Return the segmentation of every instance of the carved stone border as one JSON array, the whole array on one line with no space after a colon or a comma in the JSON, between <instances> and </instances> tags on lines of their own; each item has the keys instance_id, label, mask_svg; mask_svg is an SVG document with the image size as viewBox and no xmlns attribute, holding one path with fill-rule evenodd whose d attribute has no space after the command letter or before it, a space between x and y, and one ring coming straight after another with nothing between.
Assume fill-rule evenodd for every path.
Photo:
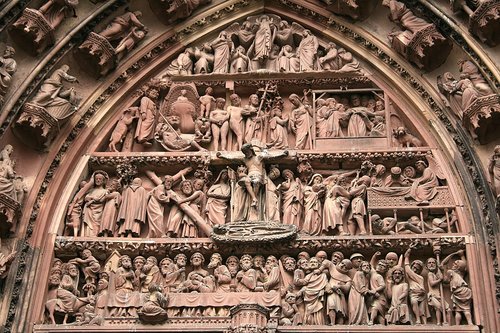
<instances>
[{"instance_id":1,"label":"carved stone border","mask_svg":"<svg viewBox=\"0 0 500 333\"><path fill-rule=\"evenodd\" d=\"M497 301L500 297L500 274L496 257L495 228L494 223L497 219L489 204L492 199L491 191L486 194L483 189L489 186L486 180L482 175L483 171L481 167L476 161L471 145L465 140L466 134L462 132L458 134L444 112L439 108L438 104L419 82L410 75L402 66L374 44L349 28L336 22L333 17L320 17L317 13L310 10L289 0L280 0L279 2L286 5L294 11L320 21L324 24L334 28L349 38L365 46L368 51L376 55L384 62L389 65L414 88L429 105L451 135L461 153L477 191L488 234L488 244L494 260L495 278L497 286ZM175 35L159 44L135 63L120 76L99 97L75 126L60 149L49 168L40 189L30 217L19 254L20 259L16 275L5 328L6 332L12 329L16 308L18 303L30 248L28 241L31 237L35 222L38 216L41 204L48 186L64 155L73 141L91 117L112 93L122 86L126 79L136 74L140 68L157 57L183 35L188 35L200 29L205 25L217 20L229 14L239 8L249 5L249 0L241 0L227 7L224 11L218 11L175 34ZM69 48L68 45L58 53L55 61L51 61L44 69L45 76L52 69L54 65ZM42 79L44 74L38 82L32 84L23 95L27 97L39 83ZM0 127L0 135L4 132L8 125ZM24 102L16 103L17 111ZM471 51L474 57L477 61L477 55ZM10 121L14 117L11 112Z\"/></svg>"},{"instance_id":2,"label":"carved stone border","mask_svg":"<svg viewBox=\"0 0 500 333\"><path fill-rule=\"evenodd\" d=\"M386 235L378 236L324 236L320 237L302 236L293 241L282 243L260 244L231 244L225 243L222 248L216 243L208 239L172 239L164 238L160 239L136 240L113 238L103 238L99 240L87 238L77 238L60 236L56 238L54 252L58 258L73 258L84 249L90 249L98 257L107 258L114 250L122 254L132 255L138 251L143 255L154 255L171 256L180 253L191 254L195 252L202 252L205 256L219 251L222 255L230 255L236 253L256 254L273 252L287 254L298 253L304 251L313 254L320 250L331 251L343 250L347 252L365 251L372 252L379 250L383 251L389 249L403 253L411 244L419 250L427 250L432 254L432 246L438 243L446 246L446 253L465 248L467 236L435 234L426 234L422 235L395 235L390 237Z\"/></svg>"}]
</instances>

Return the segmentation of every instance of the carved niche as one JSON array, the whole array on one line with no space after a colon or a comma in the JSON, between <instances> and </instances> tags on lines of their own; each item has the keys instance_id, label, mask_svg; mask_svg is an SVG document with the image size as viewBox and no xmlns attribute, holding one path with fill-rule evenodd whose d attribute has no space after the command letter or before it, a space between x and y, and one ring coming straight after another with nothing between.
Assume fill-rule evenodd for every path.
<instances>
[{"instance_id":1,"label":"carved niche","mask_svg":"<svg viewBox=\"0 0 500 333\"><path fill-rule=\"evenodd\" d=\"M362 0L320 0L326 4L327 4L327 8L334 13L339 15L348 16L355 20L363 20L369 17L380 1L374 0L368 0L370 1Z\"/></svg>"},{"instance_id":2,"label":"carved niche","mask_svg":"<svg viewBox=\"0 0 500 333\"><path fill-rule=\"evenodd\" d=\"M422 330L454 331L443 325L473 325L473 282L468 274L468 225L439 150L430 146L429 139L412 119L400 100L359 72L339 71L338 54L345 54L332 43L316 40L326 51L313 62L314 78L300 71L281 72L260 68L258 78L228 70L218 72L212 63L206 72L178 71L197 58L185 51L175 57L165 70L139 89L113 114L113 122L104 129L78 184L67 184L73 194L63 215L54 217L60 224L41 325L36 325L34 331L98 329L98 325L114 325L118 331L133 326L140 330L181 328L197 332L201 324L209 330L228 332L257 332L329 330L369 329L370 325L380 325L380 330L404 331L408 324L423 324ZM235 49L251 47L249 59L267 67L269 45L259 45L258 35L274 28L277 34L294 25L268 14L250 18L238 27L256 36L238 43ZM288 45L293 53L310 34L304 30L301 38ZM218 38L233 41L221 32Z\"/></svg>"},{"instance_id":3,"label":"carved niche","mask_svg":"<svg viewBox=\"0 0 500 333\"><path fill-rule=\"evenodd\" d=\"M13 23L10 32L14 40L22 47L34 55L39 54L55 43L55 29L68 17L76 17L76 8L79 2L78 0L58 1L48 0L38 9L26 8L19 19Z\"/></svg>"},{"instance_id":4,"label":"carved niche","mask_svg":"<svg viewBox=\"0 0 500 333\"><path fill-rule=\"evenodd\" d=\"M498 33L500 26L500 2L493 0L470 1L460 0L450 0L450 6L455 13L462 11L466 13L469 17L468 30L483 42L491 46L497 46L500 42L500 37Z\"/></svg>"},{"instance_id":5,"label":"carved niche","mask_svg":"<svg viewBox=\"0 0 500 333\"><path fill-rule=\"evenodd\" d=\"M74 83L79 81L68 73L70 66L62 65L59 69L55 70L41 85L39 89L30 102L25 103L21 109L21 113L13 127L14 134L22 141L33 148L39 149L43 149L48 147L52 141L58 134L62 125L77 111L80 99L73 87L68 88L64 86L63 82L67 82Z\"/></svg>"},{"instance_id":6,"label":"carved niche","mask_svg":"<svg viewBox=\"0 0 500 333\"><path fill-rule=\"evenodd\" d=\"M383 0L382 4L390 9L389 19L403 28L403 30L398 30L394 29L388 36L389 41L393 49L399 53L409 61L418 67L427 71L431 71L437 68L445 62L452 49L452 43L439 32L434 24L428 22L423 19L416 16L404 3L394 0Z\"/></svg>"},{"instance_id":7,"label":"carved niche","mask_svg":"<svg viewBox=\"0 0 500 333\"><path fill-rule=\"evenodd\" d=\"M184 0L180 1L176 0L170 0L166 1L162 0L149 0L149 4L159 19L167 24L171 24L176 22L189 17L199 8L211 3L213 0Z\"/></svg>"},{"instance_id":8,"label":"carved niche","mask_svg":"<svg viewBox=\"0 0 500 333\"><path fill-rule=\"evenodd\" d=\"M145 38L149 30L138 20L143 14L139 11L134 12L126 12L125 14L115 17L109 25L99 33L91 32L85 41L78 48L78 54L81 59L81 64L86 66L85 69L90 69L97 75L104 75L115 68L119 61L140 42Z\"/></svg>"},{"instance_id":9,"label":"carved niche","mask_svg":"<svg viewBox=\"0 0 500 333\"><path fill-rule=\"evenodd\" d=\"M492 139L496 128L500 122L499 114L500 110L500 95L494 93L475 64L469 60L459 60L460 77L458 81L451 72L447 72L437 77L437 84L440 91L452 111L462 122L464 126L470 133L473 138L478 140L482 144L486 143Z\"/></svg>"}]
</instances>

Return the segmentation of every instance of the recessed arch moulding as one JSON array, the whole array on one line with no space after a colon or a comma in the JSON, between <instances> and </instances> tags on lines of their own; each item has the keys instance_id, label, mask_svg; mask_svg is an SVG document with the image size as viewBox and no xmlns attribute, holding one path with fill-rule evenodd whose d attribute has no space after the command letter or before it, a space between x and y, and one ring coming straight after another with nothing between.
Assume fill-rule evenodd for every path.
<instances>
[{"instance_id":1,"label":"recessed arch moulding","mask_svg":"<svg viewBox=\"0 0 500 333\"><path fill-rule=\"evenodd\" d=\"M309 325L354 325L383 324L428 323L435 330L454 331L441 323L459 324L464 331L475 332L493 310L486 307L493 293L491 275L480 275L480 265L491 264L473 219L468 199L454 163L450 140L420 95L390 67L360 45L295 12L280 13L272 7L264 13L257 10L231 22L215 23L207 30L187 37L185 46L177 44L164 51L165 55L147 64L108 97L70 147L72 158L63 160L39 211L38 235L51 235L37 244L50 254L41 258L39 265L46 268L35 276L36 285L48 286L44 296L36 299L30 309L39 332L81 328L62 326L64 322L84 325L114 324L118 330L136 322L138 330L146 331L151 323L212 325L215 330L237 329L236 311L264 312L265 322L251 324L267 328L294 325L306 332ZM376 274L391 276L386 285L390 306L402 308L400 317L387 306L387 318L365 306L377 295L351 296L364 284L368 291L372 286L361 262L363 257L375 267L386 264L388 272L381 270ZM428 309L403 293L407 282L428 289L428 279L441 274L452 283L460 283L461 294L444 282L431 290L439 300ZM334 302L328 287L336 273L351 286L350 293L337 289L350 308L333 316L328 302ZM247 299L271 310L229 309ZM303 274L304 283L284 287L296 274ZM424 266L432 258L443 265L442 270ZM336 267L335 250L347 259ZM320 311L311 310L314 301L323 305ZM169 281L168 271L180 271ZM260 268L260 254L268 258ZM183 254L189 261L181 270ZM393 293L402 293L400 304ZM400 280L397 272L407 276L405 281ZM60 200L50 200L59 192ZM446 303L456 307L449 312ZM323 289L325 300L318 296Z\"/></svg>"}]
</instances>

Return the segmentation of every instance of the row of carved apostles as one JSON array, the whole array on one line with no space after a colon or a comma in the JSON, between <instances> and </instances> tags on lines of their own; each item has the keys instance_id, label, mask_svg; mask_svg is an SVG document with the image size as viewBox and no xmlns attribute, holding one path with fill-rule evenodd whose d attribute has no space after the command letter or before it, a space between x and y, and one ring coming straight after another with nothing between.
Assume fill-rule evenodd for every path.
<instances>
[{"instance_id":1,"label":"row of carved apostles","mask_svg":"<svg viewBox=\"0 0 500 333\"><path fill-rule=\"evenodd\" d=\"M417 207L408 221L398 221L397 216L383 218L375 213L368 218L367 192L376 188L378 192L391 197L401 197L420 206L428 206L437 193L437 188L445 179L439 180L437 166L421 160L404 168L404 175L400 167L396 166L387 171L384 165L365 161L359 169L341 173L330 172L326 175L315 173L308 163L302 163L297 167L298 175L290 169L281 170L276 164L265 165L288 155L288 150L271 154L247 143L243 147L244 157L231 153L219 153L218 158L241 165L235 171L229 167L220 171L214 181L208 169L197 169L194 177L185 179L193 170L191 166L161 179L152 171L146 172L156 187L146 189L141 178L137 177L123 187L119 179L110 179L106 172L96 170L89 181L82 182L67 211L66 232L75 236L164 237L197 237L210 236L212 227L230 222L259 221L280 222L287 225L295 225L300 232L310 235L367 235L367 223L374 234L417 233L433 232L440 233L459 229L455 214L440 216L419 216Z\"/></svg>"},{"instance_id":2,"label":"row of carved apostles","mask_svg":"<svg viewBox=\"0 0 500 333\"><path fill-rule=\"evenodd\" d=\"M389 251L382 260L380 252L373 253L370 263L361 253L351 253L347 259L341 251L333 252L329 261L326 251L319 251L313 258L306 252L300 252L296 258L286 255L280 257L244 254L239 258L233 255L225 259L218 253L211 254L209 263L205 266L205 256L198 252L191 255L188 262L187 255L180 253L173 258L165 257L159 263L155 256L150 257L121 255L115 252L105 264L101 264L88 249L82 251L81 257L73 259L66 263L56 259L50 272L48 299L46 308L50 322L56 324L55 314L65 314L64 323L69 319L79 324L101 324L107 317L139 317L144 320L162 316L181 317L194 315L207 317L214 316L229 316L228 307L250 297L262 304L272 308L281 325L329 325L347 324L351 325L396 324L452 324L452 313L455 325L472 324L472 293L467 282L467 261L463 250L452 253L440 262L434 257L429 257L424 261L419 259L411 260L411 247L402 255Z\"/></svg>"}]
</instances>

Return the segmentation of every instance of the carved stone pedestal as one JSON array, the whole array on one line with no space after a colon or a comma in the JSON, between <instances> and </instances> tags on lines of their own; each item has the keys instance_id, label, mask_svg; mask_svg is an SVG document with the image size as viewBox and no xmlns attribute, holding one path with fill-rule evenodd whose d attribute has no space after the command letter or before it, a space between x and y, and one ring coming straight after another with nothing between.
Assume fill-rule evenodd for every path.
<instances>
[{"instance_id":1,"label":"carved stone pedestal","mask_svg":"<svg viewBox=\"0 0 500 333\"><path fill-rule=\"evenodd\" d=\"M26 103L22 108L20 117L17 120L13 129L15 135L26 144L37 149L42 149L49 145L59 132L60 122L48 113L45 108L36 105L31 103Z\"/></svg>"},{"instance_id":2,"label":"carved stone pedestal","mask_svg":"<svg viewBox=\"0 0 500 333\"><path fill-rule=\"evenodd\" d=\"M369 17L379 2L380 1L374 0L356 0L352 1L336 0L324 0L322 1L328 4L327 8L334 13L339 15L348 16L356 20L363 20Z\"/></svg>"},{"instance_id":3,"label":"carved stone pedestal","mask_svg":"<svg viewBox=\"0 0 500 333\"><path fill-rule=\"evenodd\" d=\"M468 129L472 136L474 138L478 139L481 144L487 143L490 139L487 135L495 135L499 124L500 124L500 95L496 94L486 96L477 98L464 112L463 120L464 126Z\"/></svg>"},{"instance_id":4,"label":"carved stone pedestal","mask_svg":"<svg viewBox=\"0 0 500 333\"><path fill-rule=\"evenodd\" d=\"M34 55L36 55L44 51L44 50L55 42L54 29L39 11L31 8L26 8L23 12L22 16L14 23L10 32L13 39L24 49Z\"/></svg>"},{"instance_id":5,"label":"carved stone pedestal","mask_svg":"<svg viewBox=\"0 0 500 333\"><path fill-rule=\"evenodd\" d=\"M240 304L230 309L231 319L231 327L225 332L230 333L267 333L271 331L267 327L269 316L269 309L266 308L257 304Z\"/></svg>"},{"instance_id":6,"label":"carved stone pedestal","mask_svg":"<svg viewBox=\"0 0 500 333\"><path fill-rule=\"evenodd\" d=\"M85 41L79 46L77 56L87 67L86 68L98 76L102 76L114 69L117 61L114 47L111 44L107 39L96 33L91 32Z\"/></svg>"},{"instance_id":7,"label":"carved stone pedestal","mask_svg":"<svg viewBox=\"0 0 500 333\"><path fill-rule=\"evenodd\" d=\"M491 0L487 1L482 1L478 7L469 18L469 31L478 37L483 42L491 46L497 46L500 42L500 3L496 0Z\"/></svg>"},{"instance_id":8,"label":"carved stone pedestal","mask_svg":"<svg viewBox=\"0 0 500 333\"><path fill-rule=\"evenodd\" d=\"M7 237L10 233L15 231L16 221L18 215L20 211L20 204L16 201L10 197L5 194L0 193L0 237Z\"/></svg>"},{"instance_id":9,"label":"carved stone pedestal","mask_svg":"<svg viewBox=\"0 0 500 333\"><path fill-rule=\"evenodd\" d=\"M418 31L412 35L409 31L406 31L397 36L392 39L391 46L399 53L404 56L407 60L411 62L421 69L427 71L431 71L437 68L445 62L452 48L452 43L448 40L440 33L436 29L434 25L429 24L428 26Z\"/></svg>"}]
</instances>

